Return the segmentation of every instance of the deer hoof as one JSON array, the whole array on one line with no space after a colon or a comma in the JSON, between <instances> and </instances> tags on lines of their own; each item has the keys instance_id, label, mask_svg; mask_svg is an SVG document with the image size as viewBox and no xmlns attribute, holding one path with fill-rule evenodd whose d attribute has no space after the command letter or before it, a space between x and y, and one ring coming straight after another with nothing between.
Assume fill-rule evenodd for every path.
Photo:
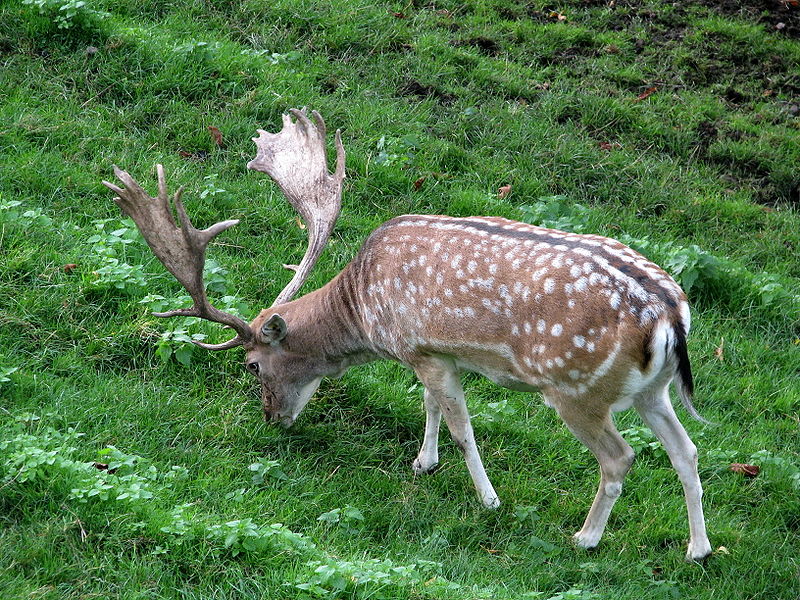
<instances>
[{"instance_id":1,"label":"deer hoof","mask_svg":"<svg viewBox=\"0 0 800 600\"><path fill-rule=\"evenodd\" d=\"M418 458L414 460L412 466L413 472L417 475L429 475L435 473L438 469L439 465L437 461L429 465L424 465Z\"/></svg>"}]
</instances>

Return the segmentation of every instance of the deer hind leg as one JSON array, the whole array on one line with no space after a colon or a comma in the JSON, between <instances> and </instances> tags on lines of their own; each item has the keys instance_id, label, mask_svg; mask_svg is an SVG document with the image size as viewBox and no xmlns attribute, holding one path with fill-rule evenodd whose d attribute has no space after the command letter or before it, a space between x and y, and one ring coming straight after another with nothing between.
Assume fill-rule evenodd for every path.
<instances>
[{"instance_id":1,"label":"deer hind leg","mask_svg":"<svg viewBox=\"0 0 800 600\"><path fill-rule=\"evenodd\" d=\"M441 410L438 402L426 387L424 394L424 401L426 412L426 419L424 439L418 455L414 461L412 466L413 470L416 474L428 474L433 473L438 465L438 438L441 419Z\"/></svg>"},{"instance_id":2,"label":"deer hind leg","mask_svg":"<svg viewBox=\"0 0 800 600\"><path fill-rule=\"evenodd\" d=\"M483 504L489 508L497 508L500 503L497 495L486 473L476 445L470 420L458 371L453 363L445 359L430 357L414 365L414 370L426 389L426 408L435 403L444 417L452 438L463 454L478 495ZM431 446L426 446L426 442L432 441L433 435L428 436L438 418L436 413L428 408L428 420L426 424L426 436L420 455L426 452L431 453Z\"/></svg>"},{"instance_id":3,"label":"deer hind leg","mask_svg":"<svg viewBox=\"0 0 800 600\"><path fill-rule=\"evenodd\" d=\"M687 508L690 532L690 540L686 557L688 561L700 560L707 557L712 551L707 535L702 505L702 488L697 469L697 450L676 415L670 400L668 384L652 395L644 397L634 405L643 420L658 438L666 450L682 484Z\"/></svg>"},{"instance_id":4,"label":"deer hind leg","mask_svg":"<svg viewBox=\"0 0 800 600\"><path fill-rule=\"evenodd\" d=\"M623 481L634 459L634 452L618 432L612 420L608 409L599 414L586 411L586 406L580 406L573 402L565 403L553 403L568 428L595 456L600 466L600 483L592 505L582 527L573 537L579 548L595 548L601 538L611 511L622 489Z\"/></svg>"}]
</instances>

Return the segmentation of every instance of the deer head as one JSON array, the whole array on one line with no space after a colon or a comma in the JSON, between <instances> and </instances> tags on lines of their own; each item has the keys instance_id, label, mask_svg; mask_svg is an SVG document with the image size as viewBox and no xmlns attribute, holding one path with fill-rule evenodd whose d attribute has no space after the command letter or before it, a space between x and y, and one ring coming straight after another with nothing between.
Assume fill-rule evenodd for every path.
<instances>
[{"instance_id":1,"label":"deer head","mask_svg":"<svg viewBox=\"0 0 800 600\"><path fill-rule=\"evenodd\" d=\"M236 224L239 220L225 220L200 231L192 225L181 200L183 188L178 189L172 201L177 217L176 221L169 201L163 166L157 165L159 193L151 198L131 175L115 166L113 171L124 187L103 181L117 196L114 200L126 214L132 218L154 254L186 290L194 302L192 307L154 314L159 317L192 316L223 324L237 332L233 338L221 344L193 343L210 350L222 350L243 346L247 350L246 369L260 380L265 418L290 425L314 393L323 375L307 368L306 363L287 348L287 338L292 338L286 322L281 315L283 305L290 302L307 278L326 245L340 210L342 182L344 178L345 154L339 129L335 135L337 157L335 173L330 174L327 167L325 123L319 113L312 111L313 123L304 108L283 116L283 128L277 135L258 129L256 157L248 163L248 168L269 173L306 223L309 235L308 248L293 277L277 297L268 311L264 311L251 323L216 308L208 301L203 280L203 269L206 247L216 235Z\"/></svg>"}]
</instances>

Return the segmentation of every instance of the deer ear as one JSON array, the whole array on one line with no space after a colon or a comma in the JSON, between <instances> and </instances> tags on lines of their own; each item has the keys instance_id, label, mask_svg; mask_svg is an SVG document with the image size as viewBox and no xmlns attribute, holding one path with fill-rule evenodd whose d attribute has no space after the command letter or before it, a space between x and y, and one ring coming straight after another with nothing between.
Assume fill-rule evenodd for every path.
<instances>
[{"instance_id":1,"label":"deer ear","mask_svg":"<svg viewBox=\"0 0 800 600\"><path fill-rule=\"evenodd\" d=\"M261 337L264 342L275 345L285 338L288 329L285 320L278 314L273 314L268 320L263 323L260 330Z\"/></svg>"}]
</instances>

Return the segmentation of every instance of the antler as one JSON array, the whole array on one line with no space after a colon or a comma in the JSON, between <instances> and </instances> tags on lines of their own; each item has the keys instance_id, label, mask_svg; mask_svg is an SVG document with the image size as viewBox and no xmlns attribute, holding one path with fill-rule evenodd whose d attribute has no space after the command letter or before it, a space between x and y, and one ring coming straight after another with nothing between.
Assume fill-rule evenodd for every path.
<instances>
[{"instance_id":1,"label":"antler","mask_svg":"<svg viewBox=\"0 0 800 600\"><path fill-rule=\"evenodd\" d=\"M206 247L215 236L239 222L238 220L228 220L217 223L204 230L194 228L180 199L184 187L176 191L173 202L178 215L179 225L174 220L169 203L163 167L159 164L157 170L159 189L158 197L153 198L126 172L114 166L114 174L126 186L122 188L106 181L101 182L118 195L115 201L125 213L132 218L153 252L166 268L183 286L194 301L194 306L161 313L153 313L159 317L188 316L198 317L225 325L235 330L237 334L233 339L221 344L209 344L194 342L199 346L213 350L223 350L251 341L253 334L248 324L237 316L220 310L211 305L206 295L203 274Z\"/></svg>"},{"instance_id":2,"label":"antler","mask_svg":"<svg viewBox=\"0 0 800 600\"><path fill-rule=\"evenodd\" d=\"M318 112L312 110L313 124L308 118L305 110L290 109L295 121L287 114L283 115L283 128L277 135L258 129L259 137L253 139L257 146L257 156L247 164L247 168L268 173L279 186L288 200L302 216L308 227L309 237L308 248L292 279L274 301L273 306L289 301L301 287L326 245L340 210L342 183L345 176L345 154L339 129L334 133L337 153L336 169L332 176L328 171L326 151L326 129L324 121Z\"/></svg>"}]
</instances>

